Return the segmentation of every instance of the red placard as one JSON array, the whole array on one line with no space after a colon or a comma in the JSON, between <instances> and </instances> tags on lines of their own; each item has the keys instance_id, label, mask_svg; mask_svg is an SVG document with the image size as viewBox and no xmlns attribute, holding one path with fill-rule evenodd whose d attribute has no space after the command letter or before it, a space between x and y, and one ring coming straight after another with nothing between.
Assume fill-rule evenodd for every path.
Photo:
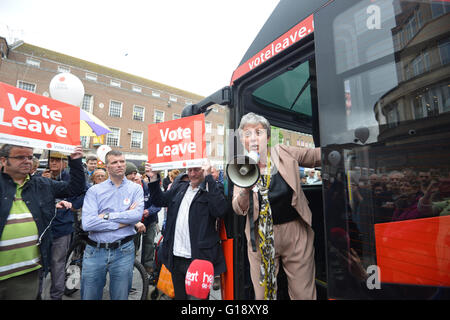
<instances>
[{"instance_id":1,"label":"red placard","mask_svg":"<svg viewBox=\"0 0 450 320\"><path fill-rule=\"evenodd\" d=\"M78 107L32 93L0 82L0 143L5 143L31 147L61 151L62 152L72 152L76 146L80 144L80 110Z\"/></svg>"},{"instance_id":2,"label":"red placard","mask_svg":"<svg viewBox=\"0 0 450 320\"><path fill-rule=\"evenodd\" d=\"M201 167L205 159L206 150L205 131L205 118L203 114L193 116L155 124L148 125L148 162L152 165L152 169L156 171L168 169L195 167Z\"/></svg>"}]
</instances>

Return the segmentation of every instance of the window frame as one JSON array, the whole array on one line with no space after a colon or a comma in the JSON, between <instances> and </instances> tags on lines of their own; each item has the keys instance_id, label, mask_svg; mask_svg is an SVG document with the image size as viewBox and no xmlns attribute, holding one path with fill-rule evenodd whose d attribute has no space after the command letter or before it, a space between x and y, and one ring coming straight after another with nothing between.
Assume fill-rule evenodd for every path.
<instances>
[{"instance_id":1,"label":"window frame","mask_svg":"<svg viewBox=\"0 0 450 320\"><path fill-rule=\"evenodd\" d=\"M120 142L121 128L115 127L109 127L109 128L111 131L111 133L107 133L106 138L106 144L109 146L114 147L118 147L120 146ZM115 145L109 143L110 141L109 142L110 136L114 133L112 132L116 132L114 134L118 133L117 134L117 144Z\"/></svg>"},{"instance_id":2,"label":"window frame","mask_svg":"<svg viewBox=\"0 0 450 320\"><path fill-rule=\"evenodd\" d=\"M123 102L115 100L112 100L111 98L109 105L108 116L112 117L113 118L122 118L123 108ZM111 104L114 102L120 103L120 115L118 116L111 115Z\"/></svg>"},{"instance_id":3,"label":"window frame","mask_svg":"<svg viewBox=\"0 0 450 320\"><path fill-rule=\"evenodd\" d=\"M145 120L145 108L144 106L136 105L137 104L133 105L133 109L132 120L134 120L144 122ZM136 107L138 108L142 108L142 119L136 119L135 116L135 111Z\"/></svg>"},{"instance_id":4,"label":"window frame","mask_svg":"<svg viewBox=\"0 0 450 320\"><path fill-rule=\"evenodd\" d=\"M16 87L23 90L34 93L36 93L36 89L37 87L36 83L27 82L22 80L17 80ZM20 83L23 84L29 85L34 87L34 90L33 91L23 88L25 87L20 86Z\"/></svg>"},{"instance_id":5,"label":"window frame","mask_svg":"<svg viewBox=\"0 0 450 320\"><path fill-rule=\"evenodd\" d=\"M143 148L144 132L145 131L135 130L131 130L130 144L130 148L135 149L141 149ZM141 135L140 143L139 147L133 146L133 134L136 133L140 133Z\"/></svg>"},{"instance_id":6,"label":"window frame","mask_svg":"<svg viewBox=\"0 0 450 320\"><path fill-rule=\"evenodd\" d=\"M158 123L164 122L165 120L164 121L165 117L165 112L157 109L154 109L153 123ZM156 118L157 111L158 112L162 113L162 121L158 121L158 122L156 120L157 116Z\"/></svg>"}]
</instances>

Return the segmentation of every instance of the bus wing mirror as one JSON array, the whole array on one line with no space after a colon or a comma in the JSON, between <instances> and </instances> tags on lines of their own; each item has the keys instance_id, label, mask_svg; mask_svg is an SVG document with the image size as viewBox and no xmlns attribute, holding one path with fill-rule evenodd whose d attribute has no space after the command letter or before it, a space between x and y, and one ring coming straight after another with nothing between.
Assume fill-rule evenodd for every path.
<instances>
[{"instance_id":1,"label":"bus wing mirror","mask_svg":"<svg viewBox=\"0 0 450 320\"><path fill-rule=\"evenodd\" d=\"M214 104L225 105L229 105L231 102L231 87L227 86L217 91L213 94L207 97L195 104L191 104L184 107L181 114L182 117L186 117L199 114L204 112L206 117L210 113L212 109L208 109L208 107Z\"/></svg>"}]
</instances>

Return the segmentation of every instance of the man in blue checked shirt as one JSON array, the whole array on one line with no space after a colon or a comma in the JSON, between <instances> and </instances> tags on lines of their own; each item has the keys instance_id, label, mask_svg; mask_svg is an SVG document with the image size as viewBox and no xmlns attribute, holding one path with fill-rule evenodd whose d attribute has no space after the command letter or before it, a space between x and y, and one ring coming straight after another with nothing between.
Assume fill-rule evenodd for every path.
<instances>
[{"instance_id":1,"label":"man in blue checked shirt","mask_svg":"<svg viewBox=\"0 0 450 320\"><path fill-rule=\"evenodd\" d=\"M112 150L106 154L105 162L109 177L106 181L91 187L86 193L82 210L82 226L84 230L89 232L89 239L84 253L82 270L81 289L81 299L86 300L101 300L108 271L110 276L110 296L112 300L127 300L132 277L135 254L133 238L136 232L134 228L136 223L140 222L143 214L144 204L144 199L142 187L126 179L125 175L126 163L124 155L119 151Z\"/></svg>"}]
</instances>

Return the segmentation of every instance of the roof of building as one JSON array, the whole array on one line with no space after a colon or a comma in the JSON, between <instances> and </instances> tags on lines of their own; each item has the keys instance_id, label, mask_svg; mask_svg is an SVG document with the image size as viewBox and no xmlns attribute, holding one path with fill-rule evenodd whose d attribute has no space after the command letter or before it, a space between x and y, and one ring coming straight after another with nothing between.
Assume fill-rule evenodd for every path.
<instances>
[{"instance_id":1,"label":"roof of building","mask_svg":"<svg viewBox=\"0 0 450 320\"><path fill-rule=\"evenodd\" d=\"M169 93L181 96L195 100L200 100L205 97L186 91L163 84L141 77L107 67L57 52L37 46L23 42L23 43L16 46L12 49L15 51L58 62L65 65L80 68L90 72L99 74L141 85L152 88L152 89L165 91Z\"/></svg>"}]
</instances>

